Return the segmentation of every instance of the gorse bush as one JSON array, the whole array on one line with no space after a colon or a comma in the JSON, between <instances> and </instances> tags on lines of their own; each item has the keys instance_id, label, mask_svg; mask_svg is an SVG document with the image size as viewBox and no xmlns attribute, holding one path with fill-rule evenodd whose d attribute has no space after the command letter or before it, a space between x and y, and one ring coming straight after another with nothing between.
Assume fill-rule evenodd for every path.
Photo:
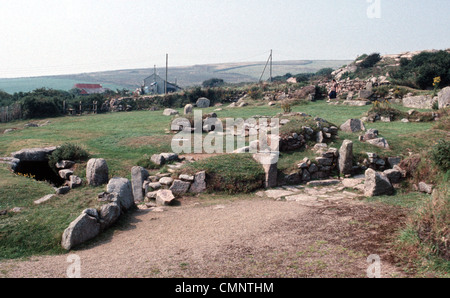
<instances>
[{"instance_id":1,"label":"gorse bush","mask_svg":"<svg viewBox=\"0 0 450 298\"><path fill-rule=\"evenodd\" d=\"M49 165L52 169L56 171L56 163L62 160L69 160L77 162L87 160L89 157L89 153L78 145L70 143L65 143L56 149L49 157Z\"/></svg>"},{"instance_id":2,"label":"gorse bush","mask_svg":"<svg viewBox=\"0 0 450 298\"><path fill-rule=\"evenodd\" d=\"M450 170L450 141L444 140L446 139L440 139L437 144L433 146L430 152L430 155L431 159L439 169L445 173L446 172Z\"/></svg>"}]
</instances>

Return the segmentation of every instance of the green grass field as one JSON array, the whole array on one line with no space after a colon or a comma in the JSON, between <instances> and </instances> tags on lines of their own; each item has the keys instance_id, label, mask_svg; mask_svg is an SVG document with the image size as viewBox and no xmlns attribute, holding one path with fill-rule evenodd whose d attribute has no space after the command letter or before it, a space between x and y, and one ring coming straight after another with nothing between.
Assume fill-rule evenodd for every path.
<instances>
[{"instance_id":1,"label":"green grass field","mask_svg":"<svg viewBox=\"0 0 450 298\"><path fill-rule=\"evenodd\" d=\"M50 124L40 127L24 128L25 120L0 125L0 133L10 127L18 130L0 136L0 156L9 156L11 152L26 148L49 146L57 146L67 142L78 144L88 151L92 156L106 159L110 170L110 176L130 177L130 170L142 157L163 152L171 152L171 142L173 135L166 133L172 118L163 116L161 111L136 111L128 112L44 119L31 122L42 122L49 120ZM71 221L75 219L84 208L97 206L96 194L104 191L104 187L93 188L85 186L72 191L67 195L58 197L42 205L34 206L33 201L49 193L53 193L53 189L46 183L15 175L4 164L0 164L0 210L23 206L24 211L17 214L10 213L0 218L0 259L22 257L37 254L60 253L59 242L62 233ZM359 142L357 134L340 133L340 138L330 145L339 148L344 139L354 140L354 149L357 153L374 152L384 156L406 156L411 152L418 152L428 148L435 138L447 136L445 131L431 130L433 123L377 123L369 123L366 127L378 129L381 135L386 138L391 146L391 150L383 150ZM292 111L305 113L323 118L339 126L351 118L360 118L371 106L355 107L330 105L323 101L319 101L305 105L294 106ZM282 111L280 107L269 107L266 104L233 109L224 107L217 115L221 118L247 118L257 115L273 116ZM282 155L279 165L280 170L289 169L291 165L298 163L305 156L312 156L311 152L307 150ZM85 164L76 169L75 174L85 178ZM211 112L216 108L207 108L204 112Z\"/></svg>"}]
</instances>

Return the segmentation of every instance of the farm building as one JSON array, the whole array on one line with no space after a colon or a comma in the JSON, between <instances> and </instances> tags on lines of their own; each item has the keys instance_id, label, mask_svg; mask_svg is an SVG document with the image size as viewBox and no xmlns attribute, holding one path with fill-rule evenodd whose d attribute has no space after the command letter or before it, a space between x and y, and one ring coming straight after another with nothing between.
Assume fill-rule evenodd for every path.
<instances>
[{"instance_id":1,"label":"farm building","mask_svg":"<svg viewBox=\"0 0 450 298\"><path fill-rule=\"evenodd\" d=\"M100 84L75 84L73 88L76 89L80 90L80 94L83 95L98 94L102 94L109 90L110 89L105 88Z\"/></svg>"},{"instance_id":2,"label":"farm building","mask_svg":"<svg viewBox=\"0 0 450 298\"><path fill-rule=\"evenodd\" d=\"M145 79L144 81L144 85L143 89L145 94L164 94L165 92L165 80L163 79L155 73ZM167 82L167 93L171 93L183 90L181 88L175 84Z\"/></svg>"}]
</instances>

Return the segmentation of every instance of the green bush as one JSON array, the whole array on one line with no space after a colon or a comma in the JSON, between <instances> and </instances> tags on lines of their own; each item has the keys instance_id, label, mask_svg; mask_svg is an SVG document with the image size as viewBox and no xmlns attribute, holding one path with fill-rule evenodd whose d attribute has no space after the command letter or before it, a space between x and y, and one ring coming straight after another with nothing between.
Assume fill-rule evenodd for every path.
<instances>
[{"instance_id":1,"label":"green bush","mask_svg":"<svg viewBox=\"0 0 450 298\"><path fill-rule=\"evenodd\" d=\"M430 152L430 155L432 160L439 169L445 173L446 172L450 170L450 141L444 140L446 139L440 139L437 144L433 146Z\"/></svg>"},{"instance_id":2,"label":"green bush","mask_svg":"<svg viewBox=\"0 0 450 298\"><path fill-rule=\"evenodd\" d=\"M441 78L440 87L444 87L450 85L450 53L443 51L439 51L434 53L423 52L415 56L410 60L406 59L401 59L400 64L400 68L396 71L391 73L391 77L399 84L416 88L426 89L433 88L434 78L439 77Z\"/></svg>"},{"instance_id":3,"label":"green bush","mask_svg":"<svg viewBox=\"0 0 450 298\"><path fill-rule=\"evenodd\" d=\"M62 100L56 97L45 97L37 95L29 95L24 97L21 102L22 106L22 110L23 118L27 119L36 118L40 118L60 116L62 113Z\"/></svg>"},{"instance_id":4,"label":"green bush","mask_svg":"<svg viewBox=\"0 0 450 298\"><path fill-rule=\"evenodd\" d=\"M252 86L249 91L248 94L253 100L261 99L263 95L263 94L260 87L258 86Z\"/></svg>"},{"instance_id":5,"label":"green bush","mask_svg":"<svg viewBox=\"0 0 450 298\"><path fill-rule=\"evenodd\" d=\"M373 92L379 97L381 98L385 98L389 93L390 87L388 86L381 86L373 88Z\"/></svg>"},{"instance_id":6,"label":"green bush","mask_svg":"<svg viewBox=\"0 0 450 298\"><path fill-rule=\"evenodd\" d=\"M57 148L49 157L49 165L56 173L56 166L55 168L56 163L62 160L70 160L75 162L86 161L89 157L89 153L81 147L75 144L69 143L65 143Z\"/></svg>"},{"instance_id":7,"label":"green bush","mask_svg":"<svg viewBox=\"0 0 450 298\"><path fill-rule=\"evenodd\" d=\"M207 188L209 192L222 191L230 194L241 193L248 193L260 188L264 188L265 173L261 165L253 159L251 154L224 154L197 161L197 162L188 164L180 170L182 171L180 172L192 175L200 171L206 171L207 177Z\"/></svg>"},{"instance_id":8,"label":"green bush","mask_svg":"<svg viewBox=\"0 0 450 298\"><path fill-rule=\"evenodd\" d=\"M220 87L224 85L225 83L223 79L215 78L211 78L213 79L205 80L202 84L202 86L205 88L209 88Z\"/></svg>"},{"instance_id":9,"label":"green bush","mask_svg":"<svg viewBox=\"0 0 450 298\"><path fill-rule=\"evenodd\" d=\"M364 60L358 65L362 68L370 68L372 67L381 60L381 57L379 53L374 53L364 58Z\"/></svg>"}]
</instances>

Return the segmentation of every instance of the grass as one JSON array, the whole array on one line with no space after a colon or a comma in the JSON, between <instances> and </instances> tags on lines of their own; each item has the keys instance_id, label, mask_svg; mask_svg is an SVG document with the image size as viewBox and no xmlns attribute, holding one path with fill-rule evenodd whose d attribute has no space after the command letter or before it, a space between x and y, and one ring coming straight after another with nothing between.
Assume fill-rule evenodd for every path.
<instances>
[{"instance_id":1,"label":"grass","mask_svg":"<svg viewBox=\"0 0 450 298\"><path fill-rule=\"evenodd\" d=\"M54 189L45 182L39 182L32 179L21 177L10 172L4 164L0 164L0 175L2 178L0 181L0 209L5 209L9 210L14 207L21 207L22 211L18 213L9 212L0 218L0 247L2 247L0 254L0 259L24 257L35 255L53 253L61 253L60 243L62 233L67 226L86 208L97 204L95 194L101 191L99 189L91 188L82 188L76 192L72 192L65 196L56 196L49 201L41 205L36 205L32 202L37 199L46 195L54 193Z\"/></svg>"},{"instance_id":2,"label":"grass","mask_svg":"<svg viewBox=\"0 0 450 298\"><path fill-rule=\"evenodd\" d=\"M166 133L172 118L163 116L161 111L138 111L43 119L34 122L50 121L49 125L33 128L23 128L28 121L19 121L0 124L0 133L10 127L18 130L0 136L0 156L9 156L11 152L26 148L61 145L68 142L81 146L94 158L103 158L107 161L111 177L117 176L130 178L130 169L146 156L163 152L171 152L170 144L173 134ZM61 253L60 242L62 232L85 208L98 206L97 194L105 190L104 187L81 187L64 196L59 196L42 205L34 206L33 201L55 191L49 185L16 175L10 172L5 165L0 164L0 209L10 209L14 207L24 207L22 213L10 213L0 217L0 258L15 258L41 254ZM433 123L376 123L367 124L368 128L378 129L381 135L386 138L391 146L391 150L383 150L358 141L358 134L339 133L339 138L329 145L338 148L345 138L354 141L354 152L374 152L384 156L406 155L410 152L419 152L429 146L431 141L439 137L446 137L446 130L432 130ZM263 178L263 169L248 155L220 156L204 160L191 167L190 171L206 170L212 183L208 185L211 191L229 189L250 192L261 185ZM293 107L293 112L303 112L315 117L320 117L338 126L351 118L360 118L370 107L356 107L329 105L323 101ZM282 111L279 107L269 107L265 104L240 108L228 108L224 106L222 111L217 112L219 118L239 118L246 119L256 115L274 116ZM279 162L279 169L288 171L306 156L313 159L314 153L308 150L288 153L283 153ZM396 200L401 203L414 205L421 197L416 198L400 193ZM83 178L86 164L78 164L75 174ZM210 113L217 108L203 109L203 113ZM217 197L226 198L227 194L217 194ZM397 197L388 197L386 201Z\"/></svg>"},{"instance_id":3,"label":"grass","mask_svg":"<svg viewBox=\"0 0 450 298\"><path fill-rule=\"evenodd\" d=\"M248 193L263 187L265 175L264 171L261 165L253 159L251 154L228 154L224 155L214 156L191 164L187 164L180 172L190 174L192 175L200 171L206 171L207 177L207 187L210 192L222 191L231 194L243 192Z\"/></svg>"}]
</instances>

